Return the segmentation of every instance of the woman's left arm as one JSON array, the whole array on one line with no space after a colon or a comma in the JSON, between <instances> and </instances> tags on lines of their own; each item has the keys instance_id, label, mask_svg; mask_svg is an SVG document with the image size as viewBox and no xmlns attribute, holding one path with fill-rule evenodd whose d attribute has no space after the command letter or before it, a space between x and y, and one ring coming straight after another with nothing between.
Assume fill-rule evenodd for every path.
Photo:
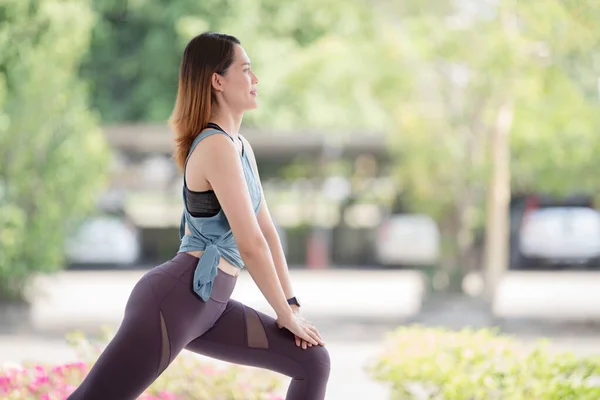
<instances>
[{"instance_id":1,"label":"woman's left arm","mask_svg":"<svg viewBox=\"0 0 600 400\"><path fill-rule=\"evenodd\" d=\"M261 195L262 197L258 215L258 222L261 230L268 244L280 283L287 299L294 297L290 276L287 263L279 235L276 228L269 211L267 203L265 199L261 183ZM240 135L243 141L253 166L255 173L260 185L260 179L256 160L252 149L247 140ZM297 306L292 306L293 311L297 311Z\"/></svg>"}]
</instances>

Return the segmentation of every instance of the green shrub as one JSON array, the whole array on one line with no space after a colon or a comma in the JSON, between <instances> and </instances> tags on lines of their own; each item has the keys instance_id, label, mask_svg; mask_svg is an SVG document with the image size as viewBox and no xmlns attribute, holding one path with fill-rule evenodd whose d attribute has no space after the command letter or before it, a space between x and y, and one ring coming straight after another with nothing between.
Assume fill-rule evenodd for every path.
<instances>
[{"instance_id":1,"label":"green shrub","mask_svg":"<svg viewBox=\"0 0 600 400\"><path fill-rule=\"evenodd\" d=\"M98 123L98 118L88 105L86 83L78 77L79 67L88 50L94 18L90 0L5 0L0 3L0 275L0 301L21 303L28 300L25 292L31 276L60 269L64 263L64 244L70 223L76 224L94 210L98 196L106 183L109 149Z\"/></svg>"},{"instance_id":2,"label":"green shrub","mask_svg":"<svg viewBox=\"0 0 600 400\"><path fill-rule=\"evenodd\" d=\"M400 328L390 334L382 353L367 369L374 379L391 385L391 399L398 400L589 400L600 400L600 357L577 357L570 353L552 353L544 340L531 345L525 345L510 337L498 334L493 330L466 330L458 331L412 326Z\"/></svg>"}]
</instances>

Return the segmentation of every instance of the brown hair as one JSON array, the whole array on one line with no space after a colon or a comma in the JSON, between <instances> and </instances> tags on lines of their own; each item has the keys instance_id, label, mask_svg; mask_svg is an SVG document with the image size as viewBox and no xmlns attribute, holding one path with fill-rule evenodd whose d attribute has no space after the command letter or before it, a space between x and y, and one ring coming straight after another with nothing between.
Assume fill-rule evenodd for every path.
<instances>
[{"instance_id":1,"label":"brown hair","mask_svg":"<svg viewBox=\"0 0 600 400\"><path fill-rule=\"evenodd\" d=\"M232 63L234 55L234 44L241 44L238 39L229 35L211 32L205 32L193 38L185 48L179 74L178 92L174 108L169 121L171 127L174 132L176 147L173 155L178 166L183 173L185 162L194 140L207 125L211 114L211 106L214 100L211 81L213 73L224 74Z\"/></svg>"}]
</instances>

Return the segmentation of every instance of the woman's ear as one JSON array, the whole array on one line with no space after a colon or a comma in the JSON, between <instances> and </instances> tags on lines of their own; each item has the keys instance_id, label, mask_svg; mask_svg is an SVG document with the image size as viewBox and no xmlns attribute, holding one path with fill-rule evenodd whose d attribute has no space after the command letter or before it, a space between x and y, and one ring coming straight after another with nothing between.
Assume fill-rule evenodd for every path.
<instances>
[{"instance_id":1,"label":"woman's ear","mask_svg":"<svg viewBox=\"0 0 600 400\"><path fill-rule=\"evenodd\" d=\"M213 73L213 74L211 78L211 82L213 90L217 92L222 92L223 90L223 84L221 75L217 73Z\"/></svg>"}]
</instances>

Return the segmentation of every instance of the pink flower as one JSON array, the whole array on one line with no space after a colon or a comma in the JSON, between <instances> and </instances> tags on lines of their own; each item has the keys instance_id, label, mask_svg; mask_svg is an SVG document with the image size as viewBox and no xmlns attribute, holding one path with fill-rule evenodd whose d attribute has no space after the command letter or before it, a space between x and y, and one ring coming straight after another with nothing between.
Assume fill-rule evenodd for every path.
<instances>
[{"instance_id":1,"label":"pink flower","mask_svg":"<svg viewBox=\"0 0 600 400\"><path fill-rule=\"evenodd\" d=\"M209 376L216 375L218 371L214 368L207 366L202 368L202 373Z\"/></svg>"},{"instance_id":2,"label":"pink flower","mask_svg":"<svg viewBox=\"0 0 600 400\"><path fill-rule=\"evenodd\" d=\"M9 393L9 392L11 389L11 385L7 383L4 383L0 384L0 393Z\"/></svg>"},{"instance_id":3,"label":"pink flower","mask_svg":"<svg viewBox=\"0 0 600 400\"><path fill-rule=\"evenodd\" d=\"M63 389L66 393L70 394L74 391L76 387L70 384L66 384Z\"/></svg>"},{"instance_id":4,"label":"pink flower","mask_svg":"<svg viewBox=\"0 0 600 400\"><path fill-rule=\"evenodd\" d=\"M82 370L86 370L87 368L87 367L86 363L79 361L78 362L74 362L70 363L64 365L63 368L68 369Z\"/></svg>"},{"instance_id":5,"label":"pink flower","mask_svg":"<svg viewBox=\"0 0 600 400\"><path fill-rule=\"evenodd\" d=\"M39 389L38 385L37 385L34 383L30 383L28 386L28 390L30 394L35 394Z\"/></svg>"},{"instance_id":6,"label":"pink flower","mask_svg":"<svg viewBox=\"0 0 600 400\"><path fill-rule=\"evenodd\" d=\"M90 365L84 362L79 361L57 365L30 364L26 369L21 367L9 368L5 365L0 372L0 398L8 397L18 400L33 398L40 400L55 400L64 399L70 395L89 370ZM206 380L208 376L221 375L231 382L216 385L209 390L214 396L225 395L225 391L233 387L237 387L249 396L259 390L260 384L256 388L245 377L235 375L235 368L231 374L228 370L222 370L212 365L195 364L180 372L185 376L186 381L184 385L189 385L191 391L196 380L195 375L204 375ZM185 393L188 388L178 388L175 392L167 391L161 391L152 388L140 396L139 400L177 400L181 398L178 392ZM272 391L263 388L263 394L270 400L284 400L281 396L272 395Z\"/></svg>"},{"instance_id":7,"label":"pink flower","mask_svg":"<svg viewBox=\"0 0 600 400\"><path fill-rule=\"evenodd\" d=\"M6 387L10 385L11 383L11 378L10 378L7 376L0 376L0 387Z\"/></svg>"},{"instance_id":8,"label":"pink flower","mask_svg":"<svg viewBox=\"0 0 600 400\"><path fill-rule=\"evenodd\" d=\"M159 400L162 399L151 394L147 394L147 393L139 397L138 400Z\"/></svg>"},{"instance_id":9,"label":"pink flower","mask_svg":"<svg viewBox=\"0 0 600 400\"><path fill-rule=\"evenodd\" d=\"M79 362L74 363L74 366L79 369L86 369L87 367L86 363L82 361L77 361Z\"/></svg>"}]
</instances>

